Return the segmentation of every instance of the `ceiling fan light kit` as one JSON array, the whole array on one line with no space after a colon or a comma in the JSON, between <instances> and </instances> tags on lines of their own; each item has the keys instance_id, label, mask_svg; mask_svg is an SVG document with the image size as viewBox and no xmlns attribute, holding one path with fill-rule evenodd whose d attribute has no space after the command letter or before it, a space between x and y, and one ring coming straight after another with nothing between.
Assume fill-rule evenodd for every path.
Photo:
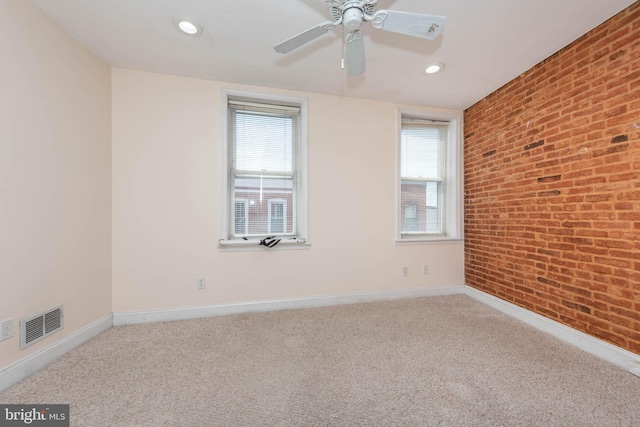
<instances>
[{"instance_id":1,"label":"ceiling fan light kit","mask_svg":"<svg viewBox=\"0 0 640 427\"><path fill-rule=\"evenodd\" d=\"M334 20L324 22L282 42L274 47L276 52L285 54L317 38L341 24L347 32L346 39L346 59L348 76L356 76L363 73L366 69L366 63L363 37L359 29L364 22L371 22L374 28L429 40L436 39L443 29L447 18L439 16L389 10L375 11L376 0L357 1L353 0L323 0L331 7L331 15Z\"/></svg>"}]
</instances>

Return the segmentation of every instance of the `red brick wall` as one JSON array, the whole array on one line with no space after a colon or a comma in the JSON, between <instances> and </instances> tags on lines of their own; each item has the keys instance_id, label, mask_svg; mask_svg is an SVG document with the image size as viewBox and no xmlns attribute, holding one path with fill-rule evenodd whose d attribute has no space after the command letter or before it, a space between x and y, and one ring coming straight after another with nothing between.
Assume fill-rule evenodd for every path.
<instances>
[{"instance_id":1,"label":"red brick wall","mask_svg":"<svg viewBox=\"0 0 640 427\"><path fill-rule=\"evenodd\" d=\"M640 354L640 2L635 4L471 107L465 113L465 204L466 284L634 352Z\"/></svg>"}]
</instances>

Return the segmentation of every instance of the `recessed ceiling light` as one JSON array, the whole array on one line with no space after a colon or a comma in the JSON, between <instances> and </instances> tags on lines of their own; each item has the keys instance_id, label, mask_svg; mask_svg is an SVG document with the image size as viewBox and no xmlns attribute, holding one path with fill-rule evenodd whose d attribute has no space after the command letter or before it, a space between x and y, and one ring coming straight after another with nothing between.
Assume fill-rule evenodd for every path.
<instances>
[{"instance_id":1,"label":"recessed ceiling light","mask_svg":"<svg viewBox=\"0 0 640 427\"><path fill-rule=\"evenodd\" d=\"M440 71L444 68L444 65L441 63L435 63L427 66L424 71L427 74L434 74Z\"/></svg>"},{"instance_id":2,"label":"recessed ceiling light","mask_svg":"<svg viewBox=\"0 0 640 427\"><path fill-rule=\"evenodd\" d=\"M196 23L193 22L185 18L174 18L174 24L178 30L187 35L196 37L201 35L203 31L202 27Z\"/></svg>"}]
</instances>

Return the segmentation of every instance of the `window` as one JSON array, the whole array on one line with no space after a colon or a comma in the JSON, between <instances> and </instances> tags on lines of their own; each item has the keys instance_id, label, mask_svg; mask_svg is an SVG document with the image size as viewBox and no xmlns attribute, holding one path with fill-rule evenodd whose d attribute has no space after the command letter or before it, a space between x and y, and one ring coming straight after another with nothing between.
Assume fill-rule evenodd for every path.
<instances>
[{"instance_id":1,"label":"window","mask_svg":"<svg viewBox=\"0 0 640 427\"><path fill-rule=\"evenodd\" d=\"M286 200L276 199L270 199L268 208L269 228L269 234L282 234L286 232L286 226L284 225L289 224L286 215Z\"/></svg>"},{"instance_id":2,"label":"window","mask_svg":"<svg viewBox=\"0 0 640 427\"><path fill-rule=\"evenodd\" d=\"M237 199L235 200L234 223L234 234L238 236L244 235L248 234L248 200L243 200Z\"/></svg>"},{"instance_id":3,"label":"window","mask_svg":"<svg viewBox=\"0 0 640 427\"><path fill-rule=\"evenodd\" d=\"M405 222L404 223L403 230L410 231L418 231L419 229L418 206L417 204L407 203L405 206L405 214L404 218Z\"/></svg>"},{"instance_id":4,"label":"window","mask_svg":"<svg viewBox=\"0 0 640 427\"><path fill-rule=\"evenodd\" d=\"M461 123L461 114L437 114L435 119L422 117L418 114L400 113L399 162L399 205L398 242L409 242L461 239L461 192L459 130Z\"/></svg>"},{"instance_id":5,"label":"window","mask_svg":"<svg viewBox=\"0 0 640 427\"><path fill-rule=\"evenodd\" d=\"M258 244L260 240L273 235L280 237L282 243L304 243L306 239L306 168L305 119L306 103L299 99L269 97L261 98L242 93L224 92L224 105L226 120L223 151L224 175L222 228L220 246L226 246Z\"/></svg>"}]
</instances>

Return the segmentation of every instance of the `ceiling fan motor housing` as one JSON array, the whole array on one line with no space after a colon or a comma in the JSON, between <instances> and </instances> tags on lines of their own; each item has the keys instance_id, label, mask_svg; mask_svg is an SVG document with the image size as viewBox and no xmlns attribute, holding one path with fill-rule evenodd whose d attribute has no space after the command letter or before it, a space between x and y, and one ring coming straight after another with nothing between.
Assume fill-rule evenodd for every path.
<instances>
[{"instance_id":1,"label":"ceiling fan motor housing","mask_svg":"<svg viewBox=\"0 0 640 427\"><path fill-rule=\"evenodd\" d=\"M349 4L345 4L346 8L343 13L343 24L346 29L350 32L355 30L359 28L363 21L363 17L364 13L362 9L358 6L358 2L354 2L351 8Z\"/></svg>"}]
</instances>

